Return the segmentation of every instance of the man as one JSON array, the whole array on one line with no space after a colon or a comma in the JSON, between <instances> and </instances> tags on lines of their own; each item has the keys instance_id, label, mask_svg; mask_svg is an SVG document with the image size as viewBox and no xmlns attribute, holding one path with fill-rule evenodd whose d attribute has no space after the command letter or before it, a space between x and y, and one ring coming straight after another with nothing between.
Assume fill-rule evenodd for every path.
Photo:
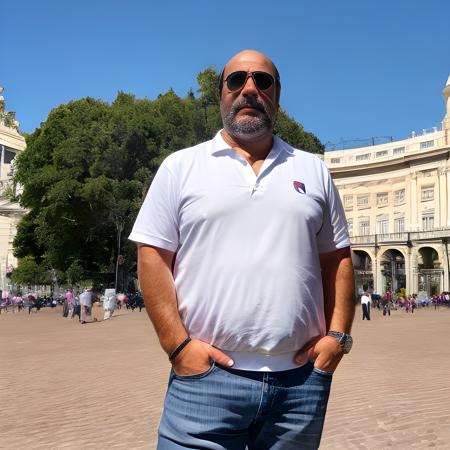
<instances>
[{"instance_id":1,"label":"man","mask_svg":"<svg viewBox=\"0 0 450 450\"><path fill-rule=\"evenodd\" d=\"M272 61L259 52L246 50L233 57L224 68L220 83L221 113L224 127L213 140L172 154L160 166L129 238L138 243L139 277L147 310L162 345L173 365L159 430L158 449L166 449L316 449L319 445L332 375L344 353L349 350L351 339L349 335L354 314L353 276L346 222L338 194L324 165L316 156L295 149L273 135L281 88L278 72Z\"/></svg>"},{"instance_id":2,"label":"man","mask_svg":"<svg viewBox=\"0 0 450 450\"><path fill-rule=\"evenodd\" d=\"M371 302L370 294L367 289L368 289L368 285L364 285L363 288L365 292L364 293L361 297L362 313L363 314L362 319L365 320L365 319L370 320L370 300Z\"/></svg>"},{"instance_id":3,"label":"man","mask_svg":"<svg viewBox=\"0 0 450 450\"><path fill-rule=\"evenodd\" d=\"M80 294L79 300L80 302L80 320L81 324L85 324L86 322L86 316L91 313L90 312L90 308L92 307L92 288L86 288L84 292Z\"/></svg>"}]
</instances>

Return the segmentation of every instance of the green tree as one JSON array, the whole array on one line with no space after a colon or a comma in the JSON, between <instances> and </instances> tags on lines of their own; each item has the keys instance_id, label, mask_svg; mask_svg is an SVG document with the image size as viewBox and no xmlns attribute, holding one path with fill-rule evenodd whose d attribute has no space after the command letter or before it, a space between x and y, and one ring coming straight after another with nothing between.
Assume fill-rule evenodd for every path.
<instances>
[{"instance_id":1,"label":"green tree","mask_svg":"<svg viewBox=\"0 0 450 450\"><path fill-rule=\"evenodd\" d=\"M39 265L32 257L27 257L20 260L18 267L12 271L11 279L14 284L26 286L37 285L42 285L50 283L50 276L49 272L43 264Z\"/></svg>"},{"instance_id":2,"label":"green tree","mask_svg":"<svg viewBox=\"0 0 450 450\"><path fill-rule=\"evenodd\" d=\"M84 279L84 271L83 266L82 266L80 261L76 260L71 264L66 271L65 275L66 281L68 284L72 286L76 284L80 281Z\"/></svg>"},{"instance_id":3,"label":"green tree","mask_svg":"<svg viewBox=\"0 0 450 450\"><path fill-rule=\"evenodd\" d=\"M16 179L22 186L21 204L31 211L20 223L14 244L16 257L32 256L37 262L43 261L49 266L64 272L78 261L87 273L111 272L116 257L115 234L117 216L121 220L125 233L129 232L139 204L143 189L143 180L149 173L145 168L156 154L153 144L144 138L140 126L137 108L132 106L137 100L119 93L116 103L112 105L88 98L60 106L51 112L46 122L29 137L26 151L18 158L15 175Z\"/></svg>"},{"instance_id":4,"label":"green tree","mask_svg":"<svg viewBox=\"0 0 450 450\"><path fill-rule=\"evenodd\" d=\"M278 113L277 120L274 131L274 133L294 147L308 151L312 153L323 154L324 150L324 146L317 137L313 134L304 130L303 126L290 117L284 109L280 108Z\"/></svg>"}]
</instances>

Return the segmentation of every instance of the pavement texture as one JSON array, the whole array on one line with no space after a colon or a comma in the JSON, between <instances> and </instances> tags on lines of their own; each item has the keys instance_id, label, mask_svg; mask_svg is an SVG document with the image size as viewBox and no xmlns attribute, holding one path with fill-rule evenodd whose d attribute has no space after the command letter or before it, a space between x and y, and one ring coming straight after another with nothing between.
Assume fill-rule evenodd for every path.
<instances>
[{"instance_id":1,"label":"pavement texture","mask_svg":"<svg viewBox=\"0 0 450 450\"><path fill-rule=\"evenodd\" d=\"M0 314L0 449L155 449L156 433L170 366L162 351L145 312L120 310L110 321L81 324L76 320L62 318L62 310L58 307L29 314L25 312ZM362 321L358 307L353 333L355 343L352 352L345 357L335 374L321 447L328 450L375 449L420 449L433 448L450 449L450 309L421 309L412 314L393 310L391 317L383 317L379 311L373 311L371 322Z\"/></svg>"}]
</instances>

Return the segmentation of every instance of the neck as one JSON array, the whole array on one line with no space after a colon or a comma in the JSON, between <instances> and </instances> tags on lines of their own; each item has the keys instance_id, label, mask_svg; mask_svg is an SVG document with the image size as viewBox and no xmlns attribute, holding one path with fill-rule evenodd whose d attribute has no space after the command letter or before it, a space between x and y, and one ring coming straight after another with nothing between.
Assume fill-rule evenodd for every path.
<instances>
[{"instance_id":1,"label":"neck","mask_svg":"<svg viewBox=\"0 0 450 450\"><path fill-rule=\"evenodd\" d=\"M273 137L271 133L267 135L253 139L241 139L231 136L224 128L221 132L221 134L224 140L231 148L245 157L248 161L252 162L265 159L269 153L273 145Z\"/></svg>"}]
</instances>

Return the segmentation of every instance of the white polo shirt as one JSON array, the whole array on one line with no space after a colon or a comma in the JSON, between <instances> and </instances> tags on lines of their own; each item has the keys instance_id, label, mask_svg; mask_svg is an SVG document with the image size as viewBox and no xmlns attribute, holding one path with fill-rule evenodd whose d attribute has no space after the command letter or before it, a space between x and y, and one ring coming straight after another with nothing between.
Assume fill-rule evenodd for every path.
<instances>
[{"instance_id":1,"label":"white polo shirt","mask_svg":"<svg viewBox=\"0 0 450 450\"><path fill-rule=\"evenodd\" d=\"M173 274L177 293L179 313L190 336L212 344L234 358L236 370L285 370L298 367L293 361L294 353L314 336L325 334L325 326L322 283L319 254L349 246L347 226L340 198L324 163L317 156L293 148L275 136L273 146L257 177L246 160L226 144L219 132L213 140L173 153L164 161L156 174L130 236L131 240L176 252Z\"/></svg>"}]
</instances>

